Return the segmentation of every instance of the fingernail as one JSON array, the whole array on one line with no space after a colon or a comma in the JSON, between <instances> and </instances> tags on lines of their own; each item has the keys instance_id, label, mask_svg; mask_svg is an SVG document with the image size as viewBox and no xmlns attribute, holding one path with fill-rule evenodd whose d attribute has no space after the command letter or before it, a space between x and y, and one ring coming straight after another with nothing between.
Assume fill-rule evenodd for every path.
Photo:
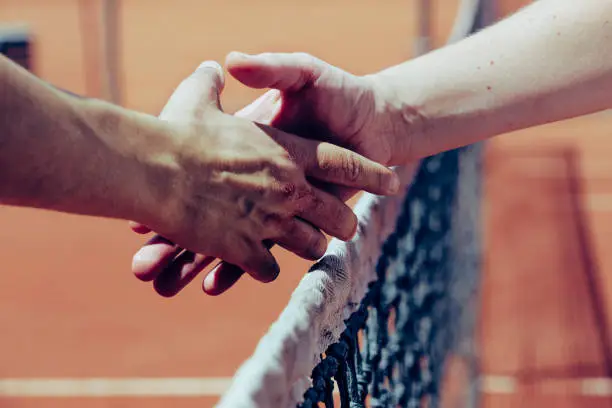
<instances>
[{"instance_id":1,"label":"fingernail","mask_svg":"<svg viewBox=\"0 0 612 408\"><path fill-rule=\"evenodd\" d=\"M159 259L159 253L154 248L148 247L142 247L139 251L135 253L132 259L132 263L133 267L136 266L149 266L154 263Z\"/></svg>"},{"instance_id":2,"label":"fingernail","mask_svg":"<svg viewBox=\"0 0 612 408\"><path fill-rule=\"evenodd\" d=\"M273 281L277 279L277 278L280 274L280 267L279 265L275 263L270 269L269 272L269 280L265 281L268 283Z\"/></svg>"},{"instance_id":3,"label":"fingernail","mask_svg":"<svg viewBox=\"0 0 612 408\"><path fill-rule=\"evenodd\" d=\"M313 248L313 257L318 259L322 257L323 257L327 250L328 244L327 239L323 239L318 241L316 245L317 245L316 248Z\"/></svg>"},{"instance_id":4,"label":"fingernail","mask_svg":"<svg viewBox=\"0 0 612 408\"><path fill-rule=\"evenodd\" d=\"M215 274L211 270L206 276L203 281L203 285L202 286L204 291L206 292L211 291L214 289L215 283Z\"/></svg>"},{"instance_id":5,"label":"fingernail","mask_svg":"<svg viewBox=\"0 0 612 408\"><path fill-rule=\"evenodd\" d=\"M400 181L398 175L394 173L390 179L387 184L387 190L390 194L394 194L398 192L400 188Z\"/></svg>"},{"instance_id":6,"label":"fingernail","mask_svg":"<svg viewBox=\"0 0 612 408\"><path fill-rule=\"evenodd\" d=\"M218 71L222 71L223 69L220 64L214 61L204 61L197 67L196 71L200 70L201 69L214 69Z\"/></svg>"}]
</instances>

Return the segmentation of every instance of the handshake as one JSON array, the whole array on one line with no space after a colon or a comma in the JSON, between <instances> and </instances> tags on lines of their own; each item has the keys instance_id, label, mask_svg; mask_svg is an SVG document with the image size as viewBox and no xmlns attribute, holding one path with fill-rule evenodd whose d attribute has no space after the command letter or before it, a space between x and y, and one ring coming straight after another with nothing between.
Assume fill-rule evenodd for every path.
<instances>
[{"instance_id":1,"label":"handshake","mask_svg":"<svg viewBox=\"0 0 612 408\"><path fill-rule=\"evenodd\" d=\"M134 274L143 281L153 281L156 291L163 296L174 296L217 258L222 261L204 277L202 287L207 294L216 295L228 290L245 272L260 282L273 281L279 273L279 267L269 248L276 244L305 259L316 260L324 254L328 242L322 232L343 240L351 239L357 229L357 218L344 202L360 190L382 195L396 194L400 187L399 179L388 166L406 163L421 156L414 137L423 125L417 114L412 115L394 99L394 88L376 75L356 76L306 54L262 54L254 56L231 52L226 59L226 70L245 86L269 91L233 116L222 112L220 97L224 84L223 68L215 62L205 62L176 89L159 117L164 129L161 136L138 149L143 160L148 164L157 202L152 207L141 210L143 217L131 223L133 231L141 234L156 233L134 256L132 267Z\"/></svg>"}]
</instances>

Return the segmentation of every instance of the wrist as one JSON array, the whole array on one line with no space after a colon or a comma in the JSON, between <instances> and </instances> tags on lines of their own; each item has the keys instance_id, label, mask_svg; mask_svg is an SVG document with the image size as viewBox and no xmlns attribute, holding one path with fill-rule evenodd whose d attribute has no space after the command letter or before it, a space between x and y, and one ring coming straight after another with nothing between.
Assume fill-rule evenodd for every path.
<instances>
[{"instance_id":1,"label":"wrist","mask_svg":"<svg viewBox=\"0 0 612 408\"><path fill-rule=\"evenodd\" d=\"M380 95L379 108L393 125L390 128L398 163L405 163L482 140L500 132L500 122L493 113L498 102L493 94L473 75L464 75L459 69L451 75L447 69L437 69L441 62L434 52L398 66L387 69L372 76Z\"/></svg>"},{"instance_id":2,"label":"wrist","mask_svg":"<svg viewBox=\"0 0 612 408\"><path fill-rule=\"evenodd\" d=\"M80 101L79 117L85 129L92 134L98 145L99 159L98 166L104 166L105 171L97 170L93 176L98 187L94 193L99 195L98 199L102 205L95 215L132 220L148 225L159 223L160 215L166 213L172 196L173 175L176 167L176 150L173 145L170 128L166 123L152 116L122 108L96 100Z\"/></svg>"},{"instance_id":3,"label":"wrist","mask_svg":"<svg viewBox=\"0 0 612 408\"><path fill-rule=\"evenodd\" d=\"M374 131L372 133L386 138L390 147L391 155L388 165L401 165L420 157L418 152L415 152L414 140L422 140L428 128L429 119L424 113L421 104L417 102L415 95L407 95L402 90L404 86L401 79L384 71L363 77L371 84L375 97ZM408 100L407 96L411 96L414 100Z\"/></svg>"}]
</instances>

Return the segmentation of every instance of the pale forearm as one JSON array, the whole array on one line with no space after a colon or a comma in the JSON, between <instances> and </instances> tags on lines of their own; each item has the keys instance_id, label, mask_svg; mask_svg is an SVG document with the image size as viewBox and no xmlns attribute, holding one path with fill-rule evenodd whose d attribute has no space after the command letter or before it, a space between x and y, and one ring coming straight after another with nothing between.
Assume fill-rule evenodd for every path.
<instances>
[{"instance_id":1,"label":"pale forearm","mask_svg":"<svg viewBox=\"0 0 612 408\"><path fill-rule=\"evenodd\" d=\"M401 115L405 133L400 136L408 144L415 131L427 142L413 145L411 155L419 156L464 145L504 133L612 108L612 2L600 0L540 0L510 18L467 39L375 75L390 96L391 108Z\"/></svg>"},{"instance_id":2,"label":"pale forearm","mask_svg":"<svg viewBox=\"0 0 612 408\"><path fill-rule=\"evenodd\" d=\"M146 166L141 166L133 145L139 138L154 135L154 117L150 125L144 116L100 101L79 99L55 89L5 59L0 58L0 153L0 203L49 209L84 214L122 218L133 217L142 204L139 200L153 202L153 198L148 196Z\"/></svg>"}]
</instances>

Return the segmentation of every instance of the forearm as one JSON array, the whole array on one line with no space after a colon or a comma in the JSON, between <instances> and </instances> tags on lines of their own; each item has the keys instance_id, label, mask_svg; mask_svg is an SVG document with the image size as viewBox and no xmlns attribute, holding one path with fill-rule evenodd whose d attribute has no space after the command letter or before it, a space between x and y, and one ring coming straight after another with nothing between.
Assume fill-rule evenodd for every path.
<instances>
[{"instance_id":1,"label":"forearm","mask_svg":"<svg viewBox=\"0 0 612 408\"><path fill-rule=\"evenodd\" d=\"M420 156L486 139L499 134L604 110L612 107L612 2L599 0L540 0L513 16L460 42L374 75L379 84L387 90L389 110L394 111L404 125L398 132L399 138L404 140L404 149L411 150L411 155ZM427 143L409 146L415 133Z\"/></svg>"},{"instance_id":2,"label":"forearm","mask_svg":"<svg viewBox=\"0 0 612 408\"><path fill-rule=\"evenodd\" d=\"M143 202L153 203L159 197L151 197L149 168L138 154L137 142L145 146L144 140L155 141L157 120L100 101L80 99L55 89L4 58L0 57L0 182L0 203L22 206L42 208L75 213L120 218L131 218L146 207Z\"/></svg>"}]
</instances>

